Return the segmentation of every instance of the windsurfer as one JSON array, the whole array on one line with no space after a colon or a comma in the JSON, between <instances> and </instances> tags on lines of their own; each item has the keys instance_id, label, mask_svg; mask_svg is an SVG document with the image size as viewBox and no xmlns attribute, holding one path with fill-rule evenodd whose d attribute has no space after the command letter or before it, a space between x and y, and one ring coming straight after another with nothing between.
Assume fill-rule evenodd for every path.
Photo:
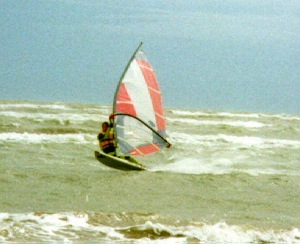
<instances>
[{"instance_id":1,"label":"windsurfer","mask_svg":"<svg viewBox=\"0 0 300 244\"><path fill-rule=\"evenodd\" d=\"M113 125L114 115L112 115L108 118L110 119L110 123L106 122L103 122L102 125L102 131L98 134L99 146L101 150L105 153L112 155L115 155L115 149L116 149L114 141Z\"/></svg>"}]
</instances>

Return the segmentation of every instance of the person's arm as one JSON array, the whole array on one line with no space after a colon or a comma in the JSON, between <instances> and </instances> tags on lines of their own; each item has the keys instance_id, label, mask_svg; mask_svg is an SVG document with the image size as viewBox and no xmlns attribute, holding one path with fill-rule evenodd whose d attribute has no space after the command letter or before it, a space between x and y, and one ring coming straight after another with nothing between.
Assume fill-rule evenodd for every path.
<instances>
[{"instance_id":1,"label":"person's arm","mask_svg":"<svg viewBox=\"0 0 300 244\"><path fill-rule=\"evenodd\" d=\"M97 138L98 138L99 141L102 141L105 135L101 133L99 133Z\"/></svg>"},{"instance_id":2,"label":"person's arm","mask_svg":"<svg viewBox=\"0 0 300 244\"><path fill-rule=\"evenodd\" d=\"M108 128L103 139L107 139L109 136L110 132L113 127L114 120L115 116L116 115L112 114L109 116L109 119L110 123Z\"/></svg>"},{"instance_id":3,"label":"person's arm","mask_svg":"<svg viewBox=\"0 0 300 244\"><path fill-rule=\"evenodd\" d=\"M108 139L111 129L111 127L109 127L106 132L105 134L99 133L98 136L98 140L101 141L107 139Z\"/></svg>"},{"instance_id":4,"label":"person's arm","mask_svg":"<svg viewBox=\"0 0 300 244\"><path fill-rule=\"evenodd\" d=\"M102 139L102 140L107 139L108 139L111 129L112 128L111 125L110 125L105 134L103 138Z\"/></svg>"}]
</instances>

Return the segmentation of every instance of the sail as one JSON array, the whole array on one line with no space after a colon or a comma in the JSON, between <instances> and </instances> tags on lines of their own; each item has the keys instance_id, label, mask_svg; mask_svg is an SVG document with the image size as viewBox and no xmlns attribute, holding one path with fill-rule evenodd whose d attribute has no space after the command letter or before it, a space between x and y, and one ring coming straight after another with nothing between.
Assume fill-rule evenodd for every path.
<instances>
[{"instance_id":1,"label":"sail","mask_svg":"<svg viewBox=\"0 0 300 244\"><path fill-rule=\"evenodd\" d=\"M166 134L166 126L162 103L161 93L153 69L147 60L145 55L140 49L141 43L130 60L122 75L117 88L114 99L113 113L116 114L115 123L115 140L121 152L126 155L145 155L156 152L166 145L167 142L165 138Z\"/></svg>"}]
</instances>

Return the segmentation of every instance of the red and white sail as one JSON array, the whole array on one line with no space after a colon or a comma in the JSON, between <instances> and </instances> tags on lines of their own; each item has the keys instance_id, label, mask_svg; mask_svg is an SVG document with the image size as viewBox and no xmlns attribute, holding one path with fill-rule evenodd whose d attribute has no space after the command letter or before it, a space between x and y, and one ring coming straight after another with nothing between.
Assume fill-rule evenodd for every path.
<instances>
[{"instance_id":1,"label":"red and white sail","mask_svg":"<svg viewBox=\"0 0 300 244\"><path fill-rule=\"evenodd\" d=\"M114 113L117 114L115 123L116 127L116 142L122 153L134 155L144 155L158 151L161 148L166 145L167 142L165 138L166 134L165 130L166 126L162 103L161 94L153 69L147 60L144 53L138 48L131 59L124 72L121 78L115 94L114 103Z\"/></svg>"}]
</instances>

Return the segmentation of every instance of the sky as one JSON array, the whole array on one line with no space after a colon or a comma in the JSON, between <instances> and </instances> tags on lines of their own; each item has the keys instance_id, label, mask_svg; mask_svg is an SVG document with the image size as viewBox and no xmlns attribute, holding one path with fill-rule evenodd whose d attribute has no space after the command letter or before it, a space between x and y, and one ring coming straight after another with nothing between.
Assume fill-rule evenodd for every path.
<instances>
[{"instance_id":1,"label":"sky","mask_svg":"<svg viewBox=\"0 0 300 244\"><path fill-rule=\"evenodd\" d=\"M220 111L300 114L300 0L227 0L223 1L217 0L124 0L120 1L112 0L2 0L0 12L0 99L9 100L23 100L47 102L63 102L111 105L115 90L120 77L129 59L139 43L143 42L142 48L155 71L163 96L163 103L166 108L181 108Z\"/></svg>"}]
</instances>

